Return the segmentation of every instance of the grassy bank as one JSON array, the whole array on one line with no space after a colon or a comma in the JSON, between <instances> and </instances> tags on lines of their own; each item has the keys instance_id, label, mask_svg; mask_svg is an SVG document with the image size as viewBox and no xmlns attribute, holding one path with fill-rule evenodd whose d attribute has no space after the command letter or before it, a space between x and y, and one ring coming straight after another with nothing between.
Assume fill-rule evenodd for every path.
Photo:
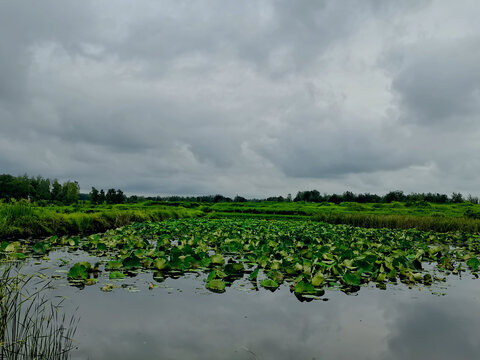
<instances>
[{"instance_id":1,"label":"grassy bank","mask_svg":"<svg viewBox=\"0 0 480 360\"><path fill-rule=\"evenodd\" d=\"M53 235L63 235L86 234L101 232L135 222L156 221L189 217L196 217L202 215L202 211L177 207L165 207L159 206L155 207L101 206L93 208L88 206L74 208L70 207L38 207L23 203L14 204L0 204L0 238L6 239L13 238L39 237Z\"/></svg>"},{"instance_id":2,"label":"grassy bank","mask_svg":"<svg viewBox=\"0 0 480 360\"><path fill-rule=\"evenodd\" d=\"M442 217L480 217L480 205L472 204L468 202L453 204L436 204L425 202L421 202L403 203L399 202L385 203L369 203L363 204L359 203L347 202L337 204L325 202L321 203L295 202L246 202L244 203L227 203L205 204L197 204L202 208L209 211L222 212L252 214L263 214L296 215L311 216L321 214L356 214L381 215L421 216ZM173 203L177 205L181 203Z\"/></svg>"},{"instance_id":3,"label":"grassy bank","mask_svg":"<svg viewBox=\"0 0 480 360\"><path fill-rule=\"evenodd\" d=\"M370 204L346 203L337 204L327 203L284 202L210 203L182 202L160 202L148 201L143 203L115 205L100 205L92 206L88 201L69 206L46 206L42 207L23 202L11 204L0 204L0 238L5 239L62 235L87 234L100 232L135 222L141 222L204 216L213 217L281 219L288 219L320 221L335 224L347 224L361 227L403 229L415 228L421 230L430 230L438 232L461 231L472 233L480 233L480 205L474 205L469 203L453 204L408 203Z\"/></svg>"},{"instance_id":4,"label":"grassy bank","mask_svg":"<svg viewBox=\"0 0 480 360\"><path fill-rule=\"evenodd\" d=\"M410 229L415 229L425 231L433 231L441 233L457 231L461 231L471 233L480 233L480 220L462 217L445 217L423 216L400 215L362 214L328 213L312 215L312 220L335 224L346 224L359 227L370 228Z\"/></svg>"}]
</instances>

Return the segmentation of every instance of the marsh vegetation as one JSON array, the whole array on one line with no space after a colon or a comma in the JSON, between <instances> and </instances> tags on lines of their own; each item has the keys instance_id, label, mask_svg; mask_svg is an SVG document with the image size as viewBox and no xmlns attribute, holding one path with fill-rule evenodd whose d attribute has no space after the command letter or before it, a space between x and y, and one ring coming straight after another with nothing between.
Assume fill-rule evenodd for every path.
<instances>
[{"instance_id":1,"label":"marsh vegetation","mask_svg":"<svg viewBox=\"0 0 480 360\"><path fill-rule=\"evenodd\" d=\"M35 274L23 274L21 264L11 260L4 260L0 265L0 358L5 360L30 359L61 360L68 359L70 352L73 348L73 338L77 324L77 320L74 315L67 315L62 312L62 298L51 299L49 292L52 282L41 278Z\"/></svg>"}]
</instances>

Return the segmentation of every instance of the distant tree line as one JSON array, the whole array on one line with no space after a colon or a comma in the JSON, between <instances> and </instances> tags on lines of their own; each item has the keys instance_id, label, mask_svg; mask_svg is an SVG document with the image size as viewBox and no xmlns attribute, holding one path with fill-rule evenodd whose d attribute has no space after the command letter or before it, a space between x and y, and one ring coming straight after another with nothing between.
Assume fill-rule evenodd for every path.
<instances>
[{"instance_id":1,"label":"distant tree line","mask_svg":"<svg viewBox=\"0 0 480 360\"><path fill-rule=\"evenodd\" d=\"M122 204L127 202L127 198L121 189L116 189L118 190L112 188L107 190L106 194L102 188L99 192L95 187L91 187L93 188L89 194L89 199L91 203L95 205L107 203L108 204Z\"/></svg>"},{"instance_id":2,"label":"distant tree line","mask_svg":"<svg viewBox=\"0 0 480 360\"><path fill-rule=\"evenodd\" d=\"M142 197L132 196L127 199L127 202L137 202L149 200L153 201L170 202L182 202L180 201L213 203L222 202L260 202L264 201L281 202L298 202L302 201L315 203L328 202L338 204L342 202L373 203L410 202L452 203L461 203L467 201L475 204L479 204L479 198L469 195L465 199L461 193L454 193L450 196L438 193L414 193L406 194L402 191L398 190L389 192L384 195L365 193L356 194L348 190L342 194L322 194L317 190L312 190L308 191L299 191L293 200L290 193L287 197L279 196L270 197L262 199L248 199L238 195L233 198L223 196L219 194L215 195L201 196L170 196Z\"/></svg>"},{"instance_id":3,"label":"distant tree line","mask_svg":"<svg viewBox=\"0 0 480 360\"><path fill-rule=\"evenodd\" d=\"M148 197L133 195L128 197L119 189L97 190L94 186L89 194L79 194L80 187L77 181L68 181L61 183L56 179L50 179L39 176L35 177L24 176L14 176L3 173L0 177L0 199L5 201L25 199L38 202L50 202L67 205L75 203L79 200L89 200L93 204L117 204L142 202L147 200L165 202L183 202L181 201L210 203L227 202L256 202L267 201L282 202L301 201L319 203L324 202L337 203L346 202L369 203L414 202L449 203L461 203L467 201L475 204L479 204L479 198L469 195L465 199L461 193L454 193L450 196L438 193L414 193L406 194L401 190L391 191L384 195L365 193L356 194L350 191L346 191L342 194L322 194L317 190L299 191L294 198L289 193L286 197L277 196L260 199L248 199L238 195L233 198L227 197L220 194L203 196L160 196Z\"/></svg>"},{"instance_id":4,"label":"distant tree line","mask_svg":"<svg viewBox=\"0 0 480 360\"><path fill-rule=\"evenodd\" d=\"M309 191L299 191L293 201L320 202L329 202L337 204L343 202L372 203L390 203L395 201L400 202L427 202L443 204L444 203L460 203L467 201L476 204L480 203L478 198L470 195L465 199L461 193L453 193L450 197L446 194L434 193L414 193L406 194L402 191L398 190L389 192L383 196L368 193L354 194L353 192L347 191L342 194L320 194L320 192L316 190Z\"/></svg>"},{"instance_id":5,"label":"distant tree line","mask_svg":"<svg viewBox=\"0 0 480 360\"><path fill-rule=\"evenodd\" d=\"M0 199L9 201L13 199L17 200L26 199L30 201L42 202L53 202L68 205L77 202L79 198L79 184L75 181L67 181L62 184L56 179L53 180L39 176L35 177L30 177L26 175L20 176L14 176L7 174L0 174Z\"/></svg>"}]
</instances>

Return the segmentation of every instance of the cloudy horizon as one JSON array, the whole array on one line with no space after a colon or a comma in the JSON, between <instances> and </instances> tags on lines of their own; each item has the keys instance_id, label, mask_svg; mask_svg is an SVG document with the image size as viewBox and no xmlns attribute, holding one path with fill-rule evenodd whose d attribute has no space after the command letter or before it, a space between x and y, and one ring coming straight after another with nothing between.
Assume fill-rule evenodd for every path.
<instances>
[{"instance_id":1,"label":"cloudy horizon","mask_svg":"<svg viewBox=\"0 0 480 360\"><path fill-rule=\"evenodd\" d=\"M0 173L78 180L82 193L94 188L119 188L130 194L157 195L204 195L220 193L227 196L266 197L314 189L322 193L367 192L382 194L390 191L480 194L477 175L480 171L480 30L478 1L417 1L269 1L231 2L218 0L202 1L71 1L45 0L40 3L32 1L0 1Z\"/></svg>"}]
</instances>

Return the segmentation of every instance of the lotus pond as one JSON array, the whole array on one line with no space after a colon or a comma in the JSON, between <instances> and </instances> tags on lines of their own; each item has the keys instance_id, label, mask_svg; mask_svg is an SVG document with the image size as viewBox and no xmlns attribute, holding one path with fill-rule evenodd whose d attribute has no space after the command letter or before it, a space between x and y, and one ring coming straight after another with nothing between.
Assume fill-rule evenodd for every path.
<instances>
[{"instance_id":1,"label":"lotus pond","mask_svg":"<svg viewBox=\"0 0 480 360\"><path fill-rule=\"evenodd\" d=\"M79 323L75 339L78 349L71 354L74 359L187 359L299 359L342 358L377 359L474 358L480 349L476 334L480 328L480 291L478 283L480 236L460 233L440 234L408 230L367 229L299 221L231 220L188 219L153 223L139 223L87 237L54 237L34 242L1 243L3 255L25 263L23 270L52 280L55 286L50 295L65 297L65 311L78 311Z\"/></svg>"}]
</instances>

